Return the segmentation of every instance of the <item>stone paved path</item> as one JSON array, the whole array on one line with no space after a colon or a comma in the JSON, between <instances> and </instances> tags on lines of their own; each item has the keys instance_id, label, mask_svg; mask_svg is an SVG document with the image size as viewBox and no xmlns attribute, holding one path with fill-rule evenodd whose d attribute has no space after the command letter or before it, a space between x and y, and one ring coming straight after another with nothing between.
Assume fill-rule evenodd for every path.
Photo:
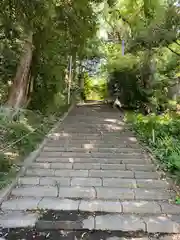
<instances>
[{"instance_id":1,"label":"stone paved path","mask_svg":"<svg viewBox=\"0 0 180 240\"><path fill-rule=\"evenodd\" d=\"M12 191L9 199L3 202L1 206L0 226L5 227L24 227L33 225L39 217L38 212L28 210L40 209L88 212L96 212L96 215L91 215L82 221L82 228L101 230L140 231L151 233L180 233L180 206L174 205L169 203L170 200L175 198L175 193L171 188L170 184L163 180L140 146L130 130L123 122L119 112L104 105L88 105L75 107L57 130L49 138L47 143L35 161L27 169L24 176L20 177L17 186Z\"/></svg>"}]
</instances>

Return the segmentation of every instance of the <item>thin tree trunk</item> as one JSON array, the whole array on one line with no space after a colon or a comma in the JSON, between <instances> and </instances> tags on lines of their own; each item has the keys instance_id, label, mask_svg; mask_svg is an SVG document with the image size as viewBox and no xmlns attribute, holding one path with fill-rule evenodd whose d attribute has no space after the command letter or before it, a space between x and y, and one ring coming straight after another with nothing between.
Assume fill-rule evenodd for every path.
<instances>
[{"instance_id":1,"label":"thin tree trunk","mask_svg":"<svg viewBox=\"0 0 180 240\"><path fill-rule=\"evenodd\" d=\"M69 63L69 67L68 82L68 104L70 104L71 98L71 92L72 78L72 56L70 56Z\"/></svg>"},{"instance_id":2,"label":"thin tree trunk","mask_svg":"<svg viewBox=\"0 0 180 240\"><path fill-rule=\"evenodd\" d=\"M25 106L28 100L27 96L28 92L29 81L31 80L30 74L29 73L32 60L32 53L33 49L32 40L33 35L32 32L31 32L25 42L23 52L19 65L18 64L16 75L10 88L9 94L7 102L7 106L13 108L16 112L16 110Z\"/></svg>"},{"instance_id":3,"label":"thin tree trunk","mask_svg":"<svg viewBox=\"0 0 180 240\"><path fill-rule=\"evenodd\" d=\"M72 77L74 85L78 84L77 83L77 77L76 79L77 75L77 60L76 62L77 59L76 54L77 53L73 54L72 58L73 62L72 67L73 65Z\"/></svg>"}]
</instances>

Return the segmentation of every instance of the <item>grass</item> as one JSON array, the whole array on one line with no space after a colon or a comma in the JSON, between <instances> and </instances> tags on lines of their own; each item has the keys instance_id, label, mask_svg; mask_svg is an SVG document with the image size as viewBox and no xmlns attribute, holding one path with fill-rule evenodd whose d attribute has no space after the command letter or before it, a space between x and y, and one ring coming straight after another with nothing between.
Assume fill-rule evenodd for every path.
<instances>
[{"instance_id":1,"label":"grass","mask_svg":"<svg viewBox=\"0 0 180 240\"><path fill-rule=\"evenodd\" d=\"M22 163L26 156L31 152L36 149L39 143L41 143L45 136L47 134L63 113L67 111L68 107L69 106L65 105L60 108L57 114L50 114L48 117L38 112L27 110L21 111L16 121L12 121L3 115L4 114L0 115L0 189L1 189L11 182L11 181L16 175L20 168L18 164Z\"/></svg>"}]
</instances>

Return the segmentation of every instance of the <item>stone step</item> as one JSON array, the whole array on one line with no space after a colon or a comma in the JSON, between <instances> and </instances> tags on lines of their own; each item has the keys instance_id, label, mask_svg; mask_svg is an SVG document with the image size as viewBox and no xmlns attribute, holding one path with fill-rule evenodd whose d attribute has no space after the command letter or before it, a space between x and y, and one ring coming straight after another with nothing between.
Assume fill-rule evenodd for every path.
<instances>
[{"instance_id":1,"label":"stone step","mask_svg":"<svg viewBox=\"0 0 180 240\"><path fill-rule=\"evenodd\" d=\"M93 169L110 170L134 170L148 172L155 171L155 166L151 164L142 165L138 164L139 165L133 164L110 164L104 163L106 164L94 163L46 163L36 162L32 164L31 163L31 168L35 168L50 169L70 169L89 170Z\"/></svg>"},{"instance_id":2,"label":"stone step","mask_svg":"<svg viewBox=\"0 0 180 240\"><path fill-rule=\"evenodd\" d=\"M14 239L12 240L26 239L30 239L30 240L35 238L35 236L39 239L44 240L51 239L51 240L55 239L68 240L84 240L84 235L86 240L100 240L104 239L109 240L178 240L180 239L180 235L178 234L162 234L164 233L157 234L141 233L137 233L117 231L93 231L82 229L84 230L78 230L74 229L71 231L68 230L58 231L56 229L47 230L43 229L36 230L27 228L22 230L20 229L5 229L4 233L5 233L6 238L0 238L0 240L7 240ZM54 227L54 229L58 225L57 221ZM157 237L152 235L158 235Z\"/></svg>"},{"instance_id":3,"label":"stone step","mask_svg":"<svg viewBox=\"0 0 180 240\"><path fill-rule=\"evenodd\" d=\"M86 119L90 124L92 122L90 121L99 122L109 122L111 123L113 121L118 120L122 121L123 120L118 117L120 116L118 113L118 115L113 114L113 112L103 112L105 113L97 112L99 113L95 112L93 115L93 112L90 112L90 114L87 112L83 114L82 114L79 112L73 113L73 111L71 116L71 114L68 116L69 118L66 119L66 123L73 123L73 119L71 117L74 117L74 121L77 122L81 120L81 121L85 121L86 123ZM108 116L110 113L111 117L109 118L108 118L107 114ZM73 116L75 115L76 117Z\"/></svg>"},{"instance_id":4,"label":"stone step","mask_svg":"<svg viewBox=\"0 0 180 240\"><path fill-rule=\"evenodd\" d=\"M108 229L116 231L120 230L123 231L130 231L134 232L137 231L141 231L151 233L180 233L180 224L178 220L176 220L172 217L162 216L164 215L152 216L150 215L146 217L141 217L137 215L132 215L112 214L108 214L106 215L102 215L96 216L94 220L95 220L94 225L92 223L92 229L101 230L106 230ZM88 220L90 221L90 217Z\"/></svg>"},{"instance_id":5,"label":"stone step","mask_svg":"<svg viewBox=\"0 0 180 240\"><path fill-rule=\"evenodd\" d=\"M35 162L55 163L92 163L109 164L134 164L139 165L137 164L143 165L150 164L150 160L149 162L148 159L136 158L134 158L130 156L125 156L128 157L123 159L115 158L111 159L105 158L92 158L92 157L87 158L83 157L79 158L75 157L71 158L67 157L48 157L50 158L44 157L38 157Z\"/></svg>"},{"instance_id":6,"label":"stone step","mask_svg":"<svg viewBox=\"0 0 180 240\"><path fill-rule=\"evenodd\" d=\"M73 128L62 128L58 129L59 132L63 132L71 134L71 133L76 134L96 134L96 133L98 134L102 132L104 134L112 133L113 134L117 133L120 134L123 132L124 135L128 135L127 134L124 129L124 127L120 126L104 126L104 128L100 127L96 127L95 129L95 127L89 128L88 127L84 128L79 126L76 127L76 126ZM132 137L132 132L131 135Z\"/></svg>"},{"instance_id":7,"label":"stone step","mask_svg":"<svg viewBox=\"0 0 180 240\"><path fill-rule=\"evenodd\" d=\"M56 185L65 186L78 186L89 187L87 186L94 187L99 186L118 188L132 188L157 189L171 189L171 187L169 183L164 180L141 179L130 179L110 178L95 178L75 177L45 177L33 177L23 176L25 177L20 177L18 180L18 184L21 185L39 185L58 186Z\"/></svg>"},{"instance_id":8,"label":"stone step","mask_svg":"<svg viewBox=\"0 0 180 240\"><path fill-rule=\"evenodd\" d=\"M56 197L74 199L90 199L113 200L148 200L152 201L165 200L170 200L175 198L175 193L169 190L155 189L143 189L137 188L139 189L124 188L102 187L92 187L72 186L68 187L62 186L43 186L27 185L23 186L18 186L12 190L12 196L21 197Z\"/></svg>"},{"instance_id":9,"label":"stone step","mask_svg":"<svg viewBox=\"0 0 180 240\"><path fill-rule=\"evenodd\" d=\"M123 123L120 121L116 123L117 122L109 122L109 120L105 122L103 118L96 118L94 115L91 120L88 116L88 119L79 118L75 119L74 124L73 123L68 121L63 123L56 128L59 130L63 129L67 127L70 129L75 129L75 127L79 127L79 129L82 125L82 129L87 129L96 127L100 127L103 128L107 126L118 126L125 127L129 125ZM130 130L126 128L126 130L130 132Z\"/></svg>"},{"instance_id":10,"label":"stone step","mask_svg":"<svg viewBox=\"0 0 180 240\"><path fill-rule=\"evenodd\" d=\"M123 131L118 130L118 132L108 132L100 131L92 133L88 132L83 132L77 131L79 132L74 132L57 130L55 132L48 135L48 137L50 140L54 138L54 139L59 140L57 139L63 140L61 139L65 139L88 140L104 140L106 141L117 140L120 142L122 141L137 142L137 138L132 133L130 134L125 131L121 132Z\"/></svg>"},{"instance_id":11,"label":"stone step","mask_svg":"<svg viewBox=\"0 0 180 240\"><path fill-rule=\"evenodd\" d=\"M28 228L36 226L36 230L64 230L79 230L83 229L90 230L115 231L130 232L154 233L173 233L180 234L180 224L178 220L178 216L172 215L174 216L155 215L141 216L133 214L105 214L101 215L100 213L93 216L89 215L83 217L83 215L78 217L77 213L77 220L73 221L64 219L52 221L52 220L43 219L43 215L39 220L40 215L28 212L16 211L6 212L1 213L0 222L0 226L4 228ZM63 214L65 215L71 214L67 211L68 212ZM44 215L47 216L46 212Z\"/></svg>"},{"instance_id":12,"label":"stone step","mask_svg":"<svg viewBox=\"0 0 180 240\"><path fill-rule=\"evenodd\" d=\"M117 121L112 122L106 121L97 121L89 122L91 121L86 122L86 121L81 119L78 123L77 120L74 124L72 123L67 123L65 122L59 126L58 130L60 129L64 129L68 128L71 129L75 129L76 125L78 127L80 127L81 125L82 129L101 128L106 130L106 127L111 126L119 126L124 128L129 132L131 131L128 129L128 125L121 121L116 120L118 121L116 122Z\"/></svg>"},{"instance_id":13,"label":"stone step","mask_svg":"<svg viewBox=\"0 0 180 240\"><path fill-rule=\"evenodd\" d=\"M92 157L97 158L131 158L135 157L138 158L145 158L145 156L143 154L134 152L135 153L111 153L93 152L89 153L79 152L54 152L42 151L39 156L42 157L71 157L82 158L80 157L86 158L90 158L88 157L94 158Z\"/></svg>"},{"instance_id":14,"label":"stone step","mask_svg":"<svg viewBox=\"0 0 180 240\"><path fill-rule=\"evenodd\" d=\"M137 149L141 146L137 144L126 144L124 143L120 144L114 141L114 143L112 142L108 143L104 143L104 141L92 142L91 140L87 141L71 140L68 142L64 141L52 140L48 140L46 146L51 147L61 147L65 146L69 148L87 148L85 149L92 148L128 148Z\"/></svg>"},{"instance_id":15,"label":"stone step","mask_svg":"<svg viewBox=\"0 0 180 240\"><path fill-rule=\"evenodd\" d=\"M3 228L21 228L30 227L34 227L36 223L38 220L39 215L36 213L27 212L21 211L5 211L0 213L0 227Z\"/></svg>"},{"instance_id":16,"label":"stone step","mask_svg":"<svg viewBox=\"0 0 180 240\"><path fill-rule=\"evenodd\" d=\"M86 117L82 116L80 117L78 113L77 118L74 118L74 122L73 119L71 118L67 118L65 122L63 123L66 124L72 124L73 126L73 122L74 124L78 124L78 119L81 122L87 123L91 124L91 120L94 123L115 123L119 124L122 123L126 125L128 125L128 123L125 123L122 118L119 117L119 115L114 116L112 115L109 119L106 115L106 118L105 118L101 116L100 117L100 112L99 115L98 113L99 117L98 119L97 116L93 116L91 119L91 116Z\"/></svg>"},{"instance_id":17,"label":"stone step","mask_svg":"<svg viewBox=\"0 0 180 240\"><path fill-rule=\"evenodd\" d=\"M87 177L96 178L98 177L103 178L130 178L135 179L133 178L140 179L145 179L143 178L150 179L159 179L160 176L155 172L134 171L126 170L99 170L93 169L95 170L91 170L67 169L54 169L36 168L28 168L25 173L25 175L30 176L42 176L47 177L45 176L51 177L55 176L56 177L84 177L89 178Z\"/></svg>"},{"instance_id":18,"label":"stone step","mask_svg":"<svg viewBox=\"0 0 180 240\"><path fill-rule=\"evenodd\" d=\"M153 214L165 214L180 215L180 205L171 204L167 202L157 201L114 201L92 200L91 201L85 200L78 200L64 199L56 197L42 197L44 198L36 197L24 197L20 198L18 197L16 198L12 198L3 202L1 206L1 211L23 211L40 209L45 210L79 211L86 212L120 213L129 214L138 214L143 215L148 214L152 215Z\"/></svg>"},{"instance_id":19,"label":"stone step","mask_svg":"<svg viewBox=\"0 0 180 240\"><path fill-rule=\"evenodd\" d=\"M87 127L89 128L98 126L96 127L103 127L107 125L111 125L127 127L129 125L127 124L126 123L122 121L117 119L118 120L109 120L111 119L104 121L98 121L98 120L91 122L88 120L88 121L81 119L80 118L78 123L77 119L74 123L72 122L65 122L60 125L60 128L64 128L68 127L70 128L74 128L74 126L82 126L83 128Z\"/></svg>"},{"instance_id":20,"label":"stone step","mask_svg":"<svg viewBox=\"0 0 180 240\"><path fill-rule=\"evenodd\" d=\"M101 135L106 137L106 135L111 136L115 136L120 137L122 138L126 136L128 139L128 137L132 137L132 133L131 135L124 131L125 130L121 127L116 127L116 129L111 130L95 129L84 129L84 130L81 128L76 127L73 131L73 129L67 129L69 128L62 130L63 129L57 131L60 132L68 134L76 135L76 133L79 137L80 136L84 134L85 135L96 134ZM110 132L111 134L111 135L109 134Z\"/></svg>"},{"instance_id":21,"label":"stone step","mask_svg":"<svg viewBox=\"0 0 180 240\"><path fill-rule=\"evenodd\" d=\"M78 120L82 123L91 125L91 121L92 119L93 123L97 123L102 124L107 123L112 124L110 123L115 124L119 124L119 125L121 124L128 125L128 123L124 122L122 118L121 120L120 118L116 116L116 118L112 117L113 118L106 118L106 119L101 116L98 119L97 116L93 116L92 118L88 116L88 118L80 117L77 116L77 119L75 118L73 123L72 119L68 119L64 122L63 123L62 125L71 125L73 126L74 124L78 124Z\"/></svg>"},{"instance_id":22,"label":"stone step","mask_svg":"<svg viewBox=\"0 0 180 240\"><path fill-rule=\"evenodd\" d=\"M90 146L86 145L86 146L78 148L79 147L63 147L49 146L45 146L43 149L43 151L48 152L81 152L86 153L90 152L95 153L99 152L102 153L140 153L144 152L140 149L136 148L125 147L127 148L118 147L120 148L104 148L96 147L92 145Z\"/></svg>"},{"instance_id":23,"label":"stone step","mask_svg":"<svg viewBox=\"0 0 180 240\"><path fill-rule=\"evenodd\" d=\"M131 134L132 135L125 133L105 133L101 132L95 133L79 133L81 132L74 133L62 132L56 131L56 132L49 135L50 140L51 139L56 136L56 139L65 139L65 138L81 140L109 140L109 141L113 140L126 141L124 140L131 142L137 142L137 139Z\"/></svg>"},{"instance_id":24,"label":"stone step","mask_svg":"<svg viewBox=\"0 0 180 240\"><path fill-rule=\"evenodd\" d=\"M81 144L84 146L83 144L101 144L99 143L104 144L104 143L110 145L108 144L112 144L115 146L120 146L124 144L133 147L138 145L138 144L137 140L133 139L131 140L127 138L119 139L121 140L114 138L108 138L104 139L103 137L99 137L98 139L88 138L74 137L70 135L66 136L57 136L57 133L56 135L52 135L48 137L48 144L50 143L67 144L69 143L74 145L75 144ZM140 148L140 145L139 146Z\"/></svg>"},{"instance_id":25,"label":"stone step","mask_svg":"<svg viewBox=\"0 0 180 240\"><path fill-rule=\"evenodd\" d=\"M124 133L124 136L121 132L121 135L117 134L111 135L113 134L106 134L106 135L102 133L96 134L82 134L78 133L76 134L66 133L62 133L56 132L58 133L54 133L49 136L49 139L64 140L68 139L77 140L82 140L80 141L87 140L92 140L94 141L103 140L107 142L116 141L114 140L121 142L134 143L136 142L137 144L137 139L133 136L126 136Z\"/></svg>"},{"instance_id":26,"label":"stone step","mask_svg":"<svg viewBox=\"0 0 180 240\"><path fill-rule=\"evenodd\" d=\"M121 121L118 120L113 122L106 121L102 122L104 121L98 122L99 121L89 122L90 121L86 122L81 120L82 121L77 122L77 121L73 123L65 123L61 124L59 128L58 129L58 130L65 129L75 129L75 127L80 127L81 125L82 129L87 129L85 128L89 129L94 128L94 129L98 128L103 129L107 127L108 126L116 126L123 127L126 131L130 132L129 127L129 126Z\"/></svg>"},{"instance_id":27,"label":"stone step","mask_svg":"<svg viewBox=\"0 0 180 240\"><path fill-rule=\"evenodd\" d=\"M89 240L98 240L102 239L111 240L158 240L176 240L174 239L163 239L160 235L180 233L180 205L169 204L175 201L176 193L172 190L172 186L164 180L161 180L161 176L155 171L155 167L151 162L141 147L133 133L128 129L128 125L124 123L119 113L102 106L86 107L75 108L61 125L53 133L49 134L45 147L37 158L36 161L29 165L23 176L18 179L17 185L12 191L9 197L1 204L0 223L0 227L31 227L37 231L48 231L51 235L50 229L57 233L57 230L70 231L70 232L82 230L84 235L88 231L92 233L109 231L109 233L118 231L122 234L118 236L95 238L86 236L70 238L79 240L85 238ZM50 236L51 239L57 239L60 237L53 238Z\"/></svg>"}]
</instances>

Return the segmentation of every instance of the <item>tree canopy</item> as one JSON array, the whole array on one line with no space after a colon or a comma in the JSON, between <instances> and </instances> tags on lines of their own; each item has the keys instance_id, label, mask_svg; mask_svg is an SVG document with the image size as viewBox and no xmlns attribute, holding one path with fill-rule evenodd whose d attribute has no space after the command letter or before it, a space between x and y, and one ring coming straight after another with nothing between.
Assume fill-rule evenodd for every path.
<instances>
[{"instance_id":1,"label":"tree canopy","mask_svg":"<svg viewBox=\"0 0 180 240\"><path fill-rule=\"evenodd\" d=\"M126 74L129 70L136 69L133 75L137 83L141 93L152 97L154 89L161 84L156 80L165 79L168 77L175 78L179 71L179 65L180 43L179 39L180 29L180 20L179 7L175 1L161 0L84 0L83 2L79 0L64 1L58 0L38 0L34 1L24 0L22 2L14 1L2 0L0 12L0 51L1 55L0 68L1 102L11 107L16 108L26 107L45 111L49 108L53 108L57 104L67 104L68 87L71 80L71 94L76 86L82 87L82 71L93 72L94 66L102 61L99 59L106 59L106 71L112 76L113 72L125 71L123 78L129 79ZM96 33L100 30L104 30L109 39L104 38L100 39ZM122 56L122 41L124 41L125 49L125 57Z\"/></svg>"}]
</instances>

